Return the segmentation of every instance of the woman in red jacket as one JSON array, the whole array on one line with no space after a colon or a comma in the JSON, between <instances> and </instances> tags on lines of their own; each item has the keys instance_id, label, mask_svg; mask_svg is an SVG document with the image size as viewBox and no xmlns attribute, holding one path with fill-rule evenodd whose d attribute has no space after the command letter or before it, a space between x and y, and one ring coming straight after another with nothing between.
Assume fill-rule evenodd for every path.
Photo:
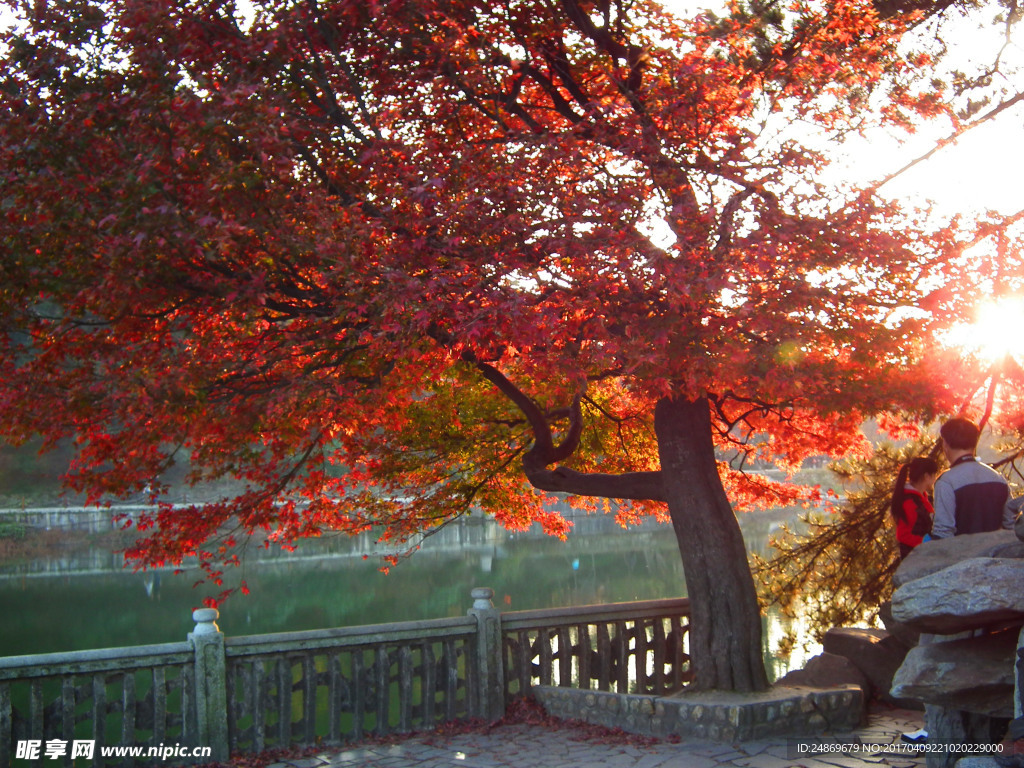
<instances>
[{"instance_id":1,"label":"woman in red jacket","mask_svg":"<svg viewBox=\"0 0 1024 768\"><path fill-rule=\"evenodd\" d=\"M928 495L932 491L938 472L938 466L936 460L926 457L918 457L901 467L895 486L891 503L891 512L896 524L896 536L900 551L901 560L930 533L934 511Z\"/></svg>"}]
</instances>

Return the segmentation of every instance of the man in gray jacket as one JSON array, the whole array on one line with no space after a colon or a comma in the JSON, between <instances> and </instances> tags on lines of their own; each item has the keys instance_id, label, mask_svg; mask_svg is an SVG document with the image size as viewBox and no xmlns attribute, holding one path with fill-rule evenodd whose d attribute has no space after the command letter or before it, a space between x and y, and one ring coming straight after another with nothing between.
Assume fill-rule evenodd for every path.
<instances>
[{"instance_id":1,"label":"man in gray jacket","mask_svg":"<svg viewBox=\"0 0 1024 768\"><path fill-rule=\"evenodd\" d=\"M1011 504L1008 482L1002 475L976 458L975 453L980 434L979 428L968 419L955 418L945 422L940 431L943 452L949 464L949 469L938 478L934 487L934 518L931 536L935 538L945 538L957 535L995 531L1001 528L1013 528L1017 510Z\"/></svg>"}]
</instances>

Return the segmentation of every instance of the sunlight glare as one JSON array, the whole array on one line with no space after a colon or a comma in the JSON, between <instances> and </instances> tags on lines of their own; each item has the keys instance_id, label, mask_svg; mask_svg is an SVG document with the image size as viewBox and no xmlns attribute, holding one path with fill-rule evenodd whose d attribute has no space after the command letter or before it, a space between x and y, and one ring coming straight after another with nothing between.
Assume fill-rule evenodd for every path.
<instances>
[{"instance_id":1,"label":"sunlight glare","mask_svg":"<svg viewBox=\"0 0 1024 768\"><path fill-rule=\"evenodd\" d=\"M950 330L946 338L946 343L950 346L959 347L991 363L998 362L1008 355L1020 362L1024 362L1024 296L1013 296L986 302L977 307L974 322L957 325Z\"/></svg>"}]
</instances>

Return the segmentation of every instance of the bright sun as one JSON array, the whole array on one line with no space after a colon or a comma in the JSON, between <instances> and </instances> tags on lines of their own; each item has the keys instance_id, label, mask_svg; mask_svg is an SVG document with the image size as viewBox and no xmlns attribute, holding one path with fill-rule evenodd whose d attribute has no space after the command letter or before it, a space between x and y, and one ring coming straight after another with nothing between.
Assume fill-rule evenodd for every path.
<instances>
[{"instance_id":1,"label":"bright sun","mask_svg":"<svg viewBox=\"0 0 1024 768\"><path fill-rule=\"evenodd\" d=\"M1024 297L1008 297L987 302L977 305L974 322L959 325L951 329L947 337L948 344L974 353L988 362L997 362L1008 355L1012 356L1020 363L1024 363Z\"/></svg>"}]
</instances>

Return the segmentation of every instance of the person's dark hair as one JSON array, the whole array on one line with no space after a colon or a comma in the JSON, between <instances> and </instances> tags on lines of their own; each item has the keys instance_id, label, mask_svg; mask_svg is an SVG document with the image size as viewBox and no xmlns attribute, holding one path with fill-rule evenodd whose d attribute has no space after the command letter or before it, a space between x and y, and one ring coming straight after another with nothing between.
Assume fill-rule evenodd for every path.
<instances>
[{"instance_id":1,"label":"person's dark hair","mask_svg":"<svg viewBox=\"0 0 1024 768\"><path fill-rule=\"evenodd\" d=\"M916 457L908 463L903 465L899 471L892 496L890 510L894 519L900 519L904 518L903 506L905 495L904 488L908 481L914 484L926 474L938 474L938 463L930 457Z\"/></svg>"},{"instance_id":2,"label":"person's dark hair","mask_svg":"<svg viewBox=\"0 0 1024 768\"><path fill-rule=\"evenodd\" d=\"M944 423L940 430L940 434L950 448L957 450L966 450L975 451L980 435L980 430L973 422L965 418L957 417L951 419Z\"/></svg>"}]
</instances>

